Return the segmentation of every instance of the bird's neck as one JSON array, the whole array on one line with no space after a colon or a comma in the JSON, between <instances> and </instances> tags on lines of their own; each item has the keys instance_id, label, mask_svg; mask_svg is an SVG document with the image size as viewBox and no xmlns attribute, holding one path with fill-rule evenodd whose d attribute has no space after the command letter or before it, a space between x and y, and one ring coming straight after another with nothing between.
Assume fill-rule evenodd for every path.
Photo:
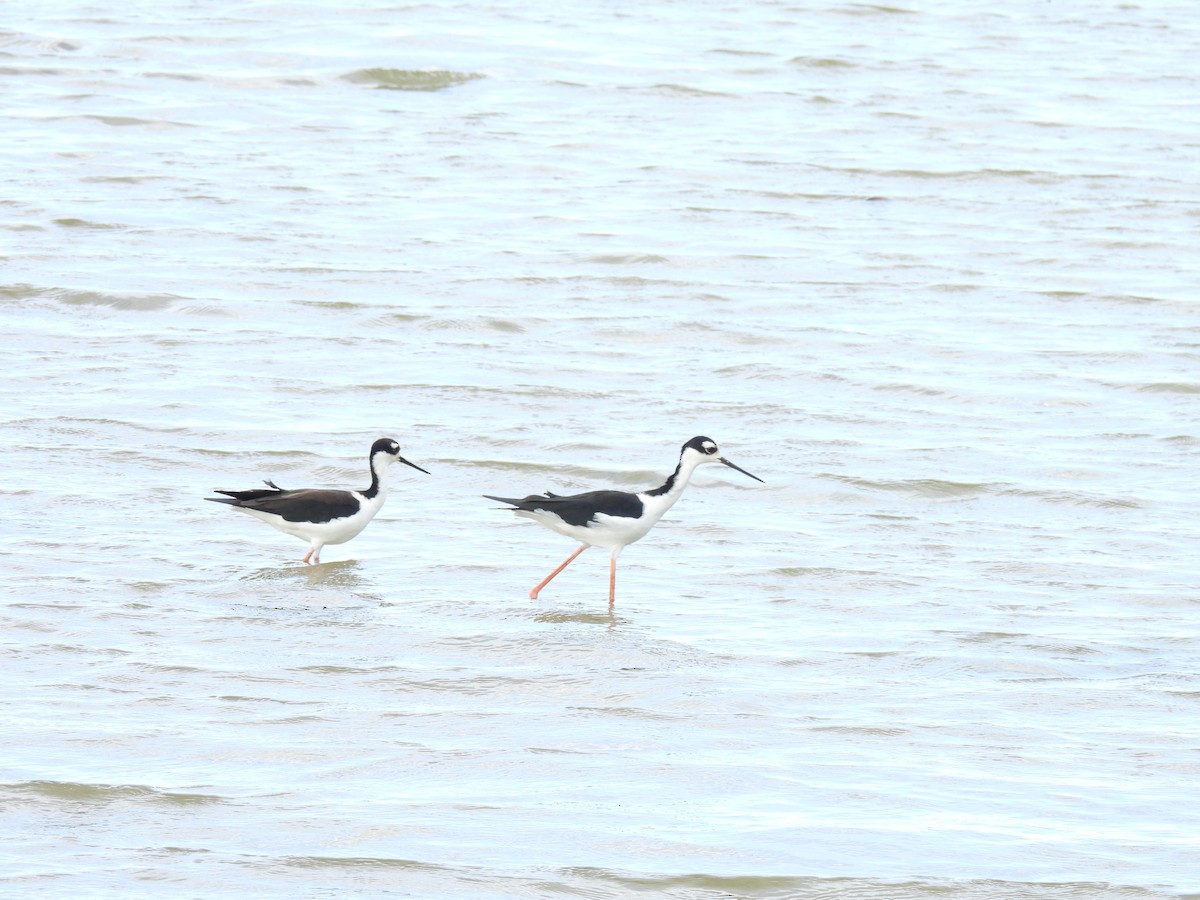
<instances>
[{"instance_id":1,"label":"bird's neck","mask_svg":"<svg viewBox=\"0 0 1200 900\"><path fill-rule=\"evenodd\" d=\"M648 502L661 510L660 515L672 506L680 497L698 463L681 459L674 471L661 486L644 492Z\"/></svg>"},{"instance_id":2,"label":"bird's neck","mask_svg":"<svg viewBox=\"0 0 1200 900\"><path fill-rule=\"evenodd\" d=\"M370 459L370 469L372 478L370 487L360 493L369 500L382 499L387 493L390 468L386 463L379 461L375 458Z\"/></svg>"}]
</instances>

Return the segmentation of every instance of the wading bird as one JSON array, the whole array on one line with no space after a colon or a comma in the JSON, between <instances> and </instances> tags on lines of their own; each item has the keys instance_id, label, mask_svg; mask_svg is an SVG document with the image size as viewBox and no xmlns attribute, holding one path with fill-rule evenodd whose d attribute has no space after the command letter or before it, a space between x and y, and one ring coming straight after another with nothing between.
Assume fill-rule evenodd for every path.
<instances>
[{"instance_id":1,"label":"wading bird","mask_svg":"<svg viewBox=\"0 0 1200 900\"><path fill-rule=\"evenodd\" d=\"M581 546L541 582L530 591L530 599L536 599L543 588L590 545L610 550L610 606L615 600L616 560L623 548L645 536L681 495L695 469L702 464L721 463L761 482L762 480L724 458L711 438L696 436L684 444L676 470L658 487L639 492L600 490L562 497L549 492L520 499L483 495L488 499L507 504L519 516L531 519L548 528L581 542Z\"/></svg>"},{"instance_id":2,"label":"wading bird","mask_svg":"<svg viewBox=\"0 0 1200 900\"><path fill-rule=\"evenodd\" d=\"M269 480L265 481L267 488L238 491L215 490L226 497L209 497L204 499L226 504L252 515L281 531L310 542L308 553L303 557L303 563L319 564L320 551L325 545L345 543L360 533L381 509L386 498L390 465L398 461L427 474L427 470L401 457L398 442L388 438L381 438L373 443L368 457L372 484L364 490L301 489L283 490Z\"/></svg>"}]
</instances>

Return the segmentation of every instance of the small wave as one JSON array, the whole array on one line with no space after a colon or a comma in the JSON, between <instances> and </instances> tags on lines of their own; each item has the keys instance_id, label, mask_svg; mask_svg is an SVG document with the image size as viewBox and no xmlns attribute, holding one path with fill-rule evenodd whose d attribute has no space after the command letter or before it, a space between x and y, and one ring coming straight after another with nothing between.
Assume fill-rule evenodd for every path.
<instances>
[{"instance_id":1,"label":"small wave","mask_svg":"<svg viewBox=\"0 0 1200 900\"><path fill-rule=\"evenodd\" d=\"M95 291L86 291L63 288L46 288L20 284L12 285L0 285L0 301L7 299L26 301L30 299L42 299L70 306L102 306L121 310L142 311L159 311L173 306L183 299L175 295L165 294L132 295L128 294L113 294Z\"/></svg>"},{"instance_id":2,"label":"small wave","mask_svg":"<svg viewBox=\"0 0 1200 900\"><path fill-rule=\"evenodd\" d=\"M826 726L812 726L808 730L814 732L822 732L855 736L874 737L892 737L904 735L910 733L909 729L898 727L879 727L844 725L830 725Z\"/></svg>"},{"instance_id":3,"label":"small wave","mask_svg":"<svg viewBox=\"0 0 1200 900\"><path fill-rule=\"evenodd\" d=\"M30 48L44 54L63 53L75 52L83 48L83 44L78 42L64 39L54 39L46 40L37 36L6 31L0 33L0 46L23 48Z\"/></svg>"},{"instance_id":4,"label":"small wave","mask_svg":"<svg viewBox=\"0 0 1200 900\"><path fill-rule=\"evenodd\" d=\"M446 70L410 70L386 68L369 68L352 72L341 76L343 80L382 89L410 91L439 91L485 77L481 74L457 72Z\"/></svg>"},{"instance_id":5,"label":"small wave","mask_svg":"<svg viewBox=\"0 0 1200 900\"><path fill-rule=\"evenodd\" d=\"M153 79L165 79L189 82L205 82L205 76L192 73L180 72L146 72L142 77Z\"/></svg>"},{"instance_id":6,"label":"small wave","mask_svg":"<svg viewBox=\"0 0 1200 900\"><path fill-rule=\"evenodd\" d=\"M727 97L733 95L723 92L703 89L690 86L672 83L662 83L653 86L655 90L664 91L670 93L696 97Z\"/></svg>"},{"instance_id":7,"label":"small wave","mask_svg":"<svg viewBox=\"0 0 1200 900\"><path fill-rule=\"evenodd\" d=\"M271 90L279 88L310 88L318 86L320 82L314 78L297 76L260 76L251 78L243 77L222 77L186 72L164 71L145 72L142 77L148 79L157 79L207 84L224 88L239 88L249 90Z\"/></svg>"},{"instance_id":8,"label":"small wave","mask_svg":"<svg viewBox=\"0 0 1200 900\"><path fill-rule=\"evenodd\" d=\"M723 48L719 47L710 49L708 52L714 54L719 54L743 57L770 57L774 55L771 52L733 48Z\"/></svg>"},{"instance_id":9,"label":"small wave","mask_svg":"<svg viewBox=\"0 0 1200 900\"><path fill-rule=\"evenodd\" d=\"M565 883L555 892L568 895L576 892L569 887L574 881L588 885L587 894L600 896L598 885L611 884L614 888L606 893L615 896L652 895L666 897L791 897L815 900L819 898L842 897L852 900L873 900L898 896L895 882L877 883L865 879L821 878L814 876L758 875L749 874L729 875L699 873L662 875L656 874L635 875L621 871L590 867L568 867L557 874ZM878 892L868 894L863 886L878 884ZM548 881L542 885L558 887Z\"/></svg>"},{"instance_id":10,"label":"small wave","mask_svg":"<svg viewBox=\"0 0 1200 900\"><path fill-rule=\"evenodd\" d=\"M835 480L861 488L938 498L962 498L976 496L993 488L991 483L958 482L935 479L868 479L837 475L828 475Z\"/></svg>"},{"instance_id":11,"label":"small wave","mask_svg":"<svg viewBox=\"0 0 1200 900\"><path fill-rule=\"evenodd\" d=\"M587 257L582 260L584 262L621 265L665 264L670 262L669 258L654 254L606 254Z\"/></svg>"},{"instance_id":12,"label":"small wave","mask_svg":"<svg viewBox=\"0 0 1200 900\"><path fill-rule=\"evenodd\" d=\"M931 284L928 289L932 292L951 293L956 294L974 292L982 290L984 285L976 283L942 283L938 284Z\"/></svg>"},{"instance_id":13,"label":"small wave","mask_svg":"<svg viewBox=\"0 0 1200 900\"><path fill-rule=\"evenodd\" d=\"M851 61L837 58L804 56L793 57L789 62L793 65L806 68L828 69L833 70L858 68L858 65Z\"/></svg>"},{"instance_id":14,"label":"small wave","mask_svg":"<svg viewBox=\"0 0 1200 900\"><path fill-rule=\"evenodd\" d=\"M405 313L390 313L371 319L371 324L380 326L395 325L414 325L428 331L455 331L468 332L491 331L514 334L526 332L526 326L513 320L496 318L475 318L465 319L443 318Z\"/></svg>"},{"instance_id":15,"label":"small wave","mask_svg":"<svg viewBox=\"0 0 1200 900\"><path fill-rule=\"evenodd\" d=\"M926 169L879 169L856 166L847 167L811 164L811 168L856 176L869 176L879 178L887 178L981 182L1006 182L1011 180L1033 184L1055 184L1064 181L1066 177L1044 171L1021 169L1006 170L993 168L932 170Z\"/></svg>"},{"instance_id":16,"label":"small wave","mask_svg":"<svg viewBox=\"0 0 1200 900\"><path fill-rule=\"evenodd\" d=\"M138 117L92 114L86 114L78 116L58 117L62 118L76 118L93 120L112 127L126 127L145 126L159 128L191 128L196 126L187 123L168 120L148 119Z\"/></svg>"},{"instance_id":17,"label":"small wave","mask_svg":"<svg viewBox=\"0 0 1200 900\"><path fill-rule=\"evenodd\" d=\"M94 222L82 219L67 217L52 220L54 224L64 228L74 228L100 230L120 229L123 226L116 224Z\"/></svg>"},{"instance_id":18,"label":"small wave","mask_svg":"<svg viewBox=\"0 0 1200 900\"><path fill-rule=\"evenodd\" d=\"M381 857L334 857L312 856L296 856L282 859L284 865L302 868L368 868L440 870L444 867L409 859Z\"/></svg>"},{"instance_id":19,"label":"small wave","mask_svg":"<svg viewBox=\"0 0 1200 900\"><path fill-rule=\"evenodd\" d=\"M1141 501L1128 498L1106 497L1091 495L1079 492L1021 489L1007 489L997 492L1002 495L1021 497L1038 500L1058 505L1082 506L1100 509L1139 509L1145 506Z\"/></svg>"},{"instance_id":20,"label":"small wave","mask_svg":"<svg viewBox=\"0 0 1200 900\"><path fill-rule=\"evenodd\" d=\"M888 383L875 386L873 390L909 393L916 394L922 396L935 396L940 397L951 396L950 392L940 389L927 387L919 385L900 383Z\"/></svg>"},{"instance_id":21,"label":"small wave","mask_svg":"<svg viewBox=\"0 0 1200 900\"><path fill-rule=\"evenodd\" d=\"M54 799L98 803L128 800L142 800L179 805L213 804L226 802L224 798L213 795L165 791L141 785L114 785L48 781L31 781L22 783L4 785L5 789L19 793Z\"/></svg>"},{"instance_id":22,"label":"small wave","mask_svg":"<svg viewBox=\"0 0 1200 900\"><path fill-rule=\"evenodd\" d=\"M124 175L117 176L111 175L94 175L83 177L79 179L81 183L118 184L124 184L135 185L165 180L167 176L157 175L148 175L144 176Z\"/></svg>"},{"instance_id":23,"label":"small wave","mask_svg":"<svg viewBox=\"0 0 1200 900\"><path fill-rule=\"evenodd\" d=\"M68 70L64 69L48 67L14 66L0 66L0 77L9 76L22 77L20 78L35 76L54 76L67 74Z\"/></svg>"},{"instance_id":24,"label":"small wave","mask_svg":"<svg viewBox=\"0 0 1200 900\"><path fill-rule=\"evenodd\" d=\"M719 368L714 370L714 374L722 376L730 376L734 375L752 381L756 380L781 382L793 380L794 376L791 372L779 367L766 364L746 364ZM730 343L750 343L746 341L730 340Z\"/></svg>"},{"instance_id":25,"label":"small wave","mask_svg":"<svg viewBox=\"0 0 1200 900\"><path fill-rule=\"evenodd\" d=\"M838 9L841 14L856 16L881 15L911 15L915 14L913 10L893 6L874 4L852 4Z\"/></svg>"},{"instance_id":26,"label":"small wave","mask_svg":"<svg viewBox=\"0 0 1200 900\"><path fill-rule=\"evenodd\" d=\"M1158 382L1135 386L1138 392L1149 393L1169 393L1192 394L1200 393L1200 384L1185 382Z\"/></svg>"},{"instance_id":27,"label":"small wave","mask_svg":"<svg viewBox=\"0 0 1200 900\"><path fill-rule=\"evenodd\" d=\"M786 566L772 570L774 574L786 577L833 578L851 574L874 574L876 573L854 572L828 567L806 566Z\"/></svg>"}]
</instances>

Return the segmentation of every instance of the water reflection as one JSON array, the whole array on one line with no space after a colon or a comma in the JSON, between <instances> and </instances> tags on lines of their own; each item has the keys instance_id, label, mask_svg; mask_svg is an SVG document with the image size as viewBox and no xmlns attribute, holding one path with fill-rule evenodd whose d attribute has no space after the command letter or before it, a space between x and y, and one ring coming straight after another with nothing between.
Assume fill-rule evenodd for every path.
<instances>
[{"instance_id":1,"label":"water reflection","mask_svg":"<svg viewBox=\"0 0 1200 900\"><path fill-rule=\"evenodd\" d=\"M614 608L610 605L605 611L597 612L550 610L535 613L533 617L534 621L546 624L566 624L571 623L597 625L606 625L611 628L615 628L618 624L629 625L629 619L616 616Z\"/></svg>"},{"instance_id":2,"label":"water reflection","mask_svg":"<svg viewBox=\"0 0 1200 900\"><path fill-rule=\"evenodd\" d=\"M353 592L363 591L370 584L365 577L365 569L359 560L350 559L323 563L314 566L302 564L279 567L263 567L242 575L238 580L246 582L263 582L279 584L294 583L311 588L337 588Z\"/></svg>"}]
</instances>

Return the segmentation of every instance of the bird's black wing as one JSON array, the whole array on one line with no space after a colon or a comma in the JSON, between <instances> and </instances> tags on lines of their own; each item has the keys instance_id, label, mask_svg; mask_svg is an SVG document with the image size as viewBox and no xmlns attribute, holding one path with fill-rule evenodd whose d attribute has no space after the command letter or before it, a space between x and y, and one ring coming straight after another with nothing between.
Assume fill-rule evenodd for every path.
<instances>
[{"instance_id":1,"label":"bird's black wing","mask_svg":"<svg viewBox=\"0 0 1200 900\"><path fill-rule=\"evenodd\" d=\"M205 498L218 502L228 503L234 506L257 510L276 515L289 522L322 522L346 517L357 513L360 507L359 501L349 492L337 490L311 489L287 490L273 489L255 489L244 491L216 491L233 499L215 498Z\"/></svg>"},{"instance_id":2,"label":"bird's black wing","mask_svg":"<svg viewBox=\"0 0 1200 900\"><path fill-rule=\"evenodd\" d=\"M637 518L643 513L643 503L635 494L612 490L599 490L568 496L560 496L548 492L543 495L531 495L521 499L507 498L483 495L489 499L508 504L516 510L535 511L544 511L554 514L568 524L576 526L587 526L597 513L620 517Z\"/></svg>"}]
</instances>

